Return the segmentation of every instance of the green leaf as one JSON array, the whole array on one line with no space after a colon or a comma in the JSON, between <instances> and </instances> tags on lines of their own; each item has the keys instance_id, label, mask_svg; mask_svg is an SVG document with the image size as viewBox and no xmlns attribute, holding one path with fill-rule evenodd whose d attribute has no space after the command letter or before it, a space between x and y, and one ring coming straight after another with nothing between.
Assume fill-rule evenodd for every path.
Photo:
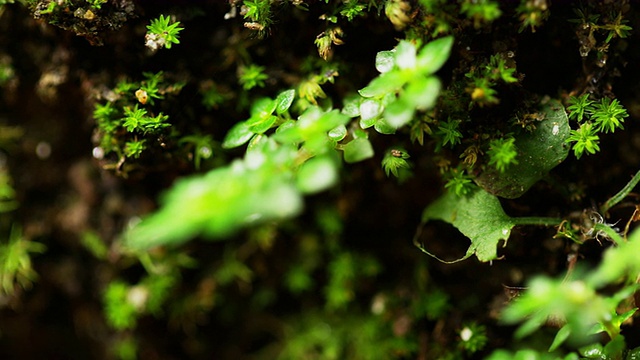
<instances>
[{"instance_id":1,"label":"green leaf","mask_svg":"<svg viewBox=\"0 0 640 360\"><path fill-rule=\"evenodd\" d=\"M282 151L272 150L268 156L257 151L251 152L244 161L237 161L225 167L213 170L201 176L193 176L179 180L161 199L162 207L130 230L125 235L125 244L136 249L146 249L156 246L178 244L200 235L210 238L223 239L239 229L248 225L288 218L298 214L302 208L302 197L295 187L289 173L282 170L282 162L291 156L289 148Z\"/></svg>"},{"instance_id":2,"label":"green leaf","mask_svg":"<svg viewBox=\"0 0 640 360\"><path fill-rule=\"evenodd\" d=\"M570 324L565 324L557 333L551 345L548 350L550 352L554 351L568 339L571 334L571 328Z\"/></svg>"},{"instance_id":3,"label":"green leaf","mask_svg":"<svg viewBox=\"0 0 640 360\"><path fill-rule=\"evenodd\" d=\"M400 71L390 71L380 75L372 80L366 87L358 91L360 95L367 98L378 97L382 96L386 94L398 91L406 83L407 79Z\"/></svg>"},{"instance_id":4,"label":"green leaf","mask_svg":"<svg viewBox=\"0 0 640 360\"><path fill-rule=\"evenodd\" d=\"M515 145L519 152L517 157L518 163L513 163L502 172L494 167L487 167L474 181L488 192L498 196L511 199L519 197L538 181L545 177L549 171L566 159L569 152L569 147L566 141L570 133L567 115L563 107L559 102L554 100L544 104L541 111L544 115L544 120L536 123L536 128L531 132L524 131L515 136Z\"/></svg>"},{"instance_id":5,"label":"green leaf","mask_svg":"<svg viewBox=\"0 0 640 360\"><path fill-rule=\"evenodd\" d=\"M402 97L396 101L388 105L384 111L384 119L387 124L393 128L397 129L403 126L412 120L415 113L415 108Z\"/></svg>"},{"instance_id":6,"label":"green leaf","mask_svg":"<svg viewBox=\"0 0 640 360\"><path fill-rule=\"evenodd\" d=\"M394 65L395 65L394 60L394 51L381 51L376 54L375 65L376 69L381 73L385 73L393 69Z\"/></svg>"},{"instance_id":7,"label":"green leaf","mask_svg":"<svg viewBox=\"0 0 640 360\"><path fill-rule=\"evenodd\" d=\"M352 118L359 116L360 116L360 112L359 107L361 100L362 102L362 97L355 95L356 96L351 96L346 98L343 103L343 107L341 111L344 114Z\"/></svg>"},{"instance_id":8,"label":"green leaf","mask_svg":"<svg viewBox=\"0 0 640 360\"><path fill-rule=\"evenodd\" d=\"M331 139L335 141L339 141L343 140L346 136L348 132L346 126L344 125L340 125L329 131L328 135Z\"/></svg>"},{"instance_id":9,"label":"green leaf","mask_svg":"<svg viewBox=\"0 0 640 360\"><path fill-rule=\"evenodd\" d=\"M277 114L283 114L289 109L292 104L295 97L295 90L291 89L282 92L277 96L275 100L276 104L276 110Z\"/></svg>"},{"instance_id":10,"label":"green leaf","mask_svg":"<svg viewBox=\"0 0 640 360\"><path fill-rule=\"evenodd\" d=\"M422 216L422 223L424 224L431 220L440 220L451 224L472 241L465 256L455 261L463 260L475 254L479 260L485 262L497 259L497 245L504 239L505 245L516 222L504 212L498 198L478 188L478 190L468 196L459 197L451 192L446 193L426 208Z\"/></svg>"},{"instance_id":11,"label":"green leaf","mask_svg":"<svg viewBox=\"0 0 640 360\"><path fill-rule=\"evenodd\" d=\"M383 134L395 134L396 130L396 128L391 126L386 122L384 118L379 118L375 123L374 128L378 133Z\"/></svg>"},{"instance_id":12,"label":"green leaf","mask_svg":"<svg viewBox=\"0 0 640 360\"><path fill-rule=\"evenodd\" d=\"M262 98L257 100L252 104L251 111L251 118L265 118L270 116L275 111L277 106L277 102L269 98Z\"/></svg>"},{"instance_id":13,"label":"green leaf","mask_svg":"<svg viewBox=\"0 0 640 360\"><path fill-rule=\"evenodd\" d=\"M349 163L353 163L361 161L370 158L374 155L374 151L372 146L369 140L365 138L355 138L344 146L344 158L345 162Z\"/></svg>"},{"instance_id":14,"label":"green leaf","mask_svg":"<svg viewBox=\"0 0 640 360\"><path fill-rule=\"evenodd\" d=\"M336 163L327 155L319 157L313 158L303 164L298 171L296 184L298 189L304 193L316 193L327 189L336 184L338 179L338 175Z\"/></svg>"},{"instance_id":15,"label":"green leaf","mask_svg":"<svg viewBox=\"0 0 640 360\"><path fill-rule=\"evenodd\" d=\"M449 57L454 40L452 36L448 36L430 42L423 47L419 52L417 58L417 68L426 75L435 73L437 71L442 67Z\"/></svg>"},{"instance_id":16,"label":"green leaf","mask_svg":"<svg viewBox=\"0 0 640 360\"><path fill-rule=\"evenodd\" d=\"M270 115L265 117L253 117L246 121L249 131L250 131L256 134L262 134L271 128L275 124L277 117L273 115Z\"/></svg>"},{"instance_id":17,"label":"green leaf","mask_svg":"<svg viewBox=\"0 0 640 360\"><path fill-rule=\"evenodd\" d=\"M245 122L240 122L235 125L230 129L225 138L221 146L226 149L234 148L242 145L249 141L254 134L249 128Z\"/></svg>"},{"instance_id":18,"label":"green leaf","mask_svg":"<svg viewBox=\"0 0 640 360\"><path fill-rule=\"evenodd\" d=\"M411 80L402 96L402 98L419 110L426 110L432 108L435 104L441 89L441 83L439 79L434 76L424 77L420 76Z\"/></svg>"},{"instance_id":19,"label":"green leaf","mask_svg":"<svg viewBox=\"0 0 640 360\"><path fill-rule=\"evenodd\" d=\"M366 119L361 118L359 122L359 126L363 129L365 129L370 128L370 127L375 125L381 119L376 118L372 118Z\"/></svg>"},{"instance_id":20,"label":"green leaf","mask_svg":"<svg viewBox=\"0 0 640 360\"><path fill-rule=\"evenodd\" d=\"M625 277L634 278L640 273L640 263L637 259L640 252L640 229L636 229L628 236L628 241L624 242L618 246L608 248L605 252L602 260L597 270L592 273L588 279L589 284L595 287L600 287L618 280Z\"/></svg>"},{"instance_id":21,"label":"green leaf","mask_svg":"<svg viewBox=\"0 0 640 360\"><path fill-rule=\"evenodd\" d=\"M361 121L368 122L366 121L370 120L377 118L382 112L384 108L380 102L376 100L372 99L366 99L362 101L359 107L360 117L361 115Z\"/></svg>"},{"instance_id":22,"label":"green leaf","mask_svg":"<svg viewBox=\"0 0 640 360\"><path fill-rule=\"evenodd\" d=\"M395 59L395 63L399 69L413 69L416 65L417 59L416 54L416 50L415 46L411 43L407 41L402 41L396 46Z\"/></svg>"}]
</instances>

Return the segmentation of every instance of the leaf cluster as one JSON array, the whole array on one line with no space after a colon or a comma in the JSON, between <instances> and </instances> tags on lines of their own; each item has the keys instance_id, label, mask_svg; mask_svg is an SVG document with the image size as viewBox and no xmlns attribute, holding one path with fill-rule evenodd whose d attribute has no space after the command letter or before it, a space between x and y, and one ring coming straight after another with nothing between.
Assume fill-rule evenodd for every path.
<instances>
[{"instance_id":1,"label":"leaf cluster","mask_svg":"<svg viewBox=\"0 0 640 360\"><path fill-rule=\"evenodd\" d=\"M164 72L157 73L143 73L145 79L139 82L120 81L115 87L109 101L102 103L96 103L93 114L98 130L100 149L104 157L114 153L119 161L138 159L149 149L163 149L158 139L170 135L169 130L171 126L168 115L156 109L163 104L158 104L155 100L164 100L166 95L174 96L179 93L184 84L179 82L172 83L165 80Z\"/></svg>"},{"instance_id":2,"label":"leaf cluster","mask_svg":"<svg viewBox=\"0 0 640 360\"><path fill-rule=\"evenodd\" d=\"M179 44L179 32L185 29L180 26L180 22L171 20L170 16L166 16L162 14L157 18L152 20L150 24L147 27L147 32L145 36L145 45L154 52L161 48L171 49L173 44Z\"/></svg>"},{"instance_id":3,"label":"leaf cluster","mask_svg":"<svg viewBox=\"0 0 640 360\"><path fill-rule=\"evenodd\" d=\"M576 158L579 158L585 153L593 154L600 150L599 145L599 133L613 133L617 129L623 129L624 119L628 117L629 115L623 105L618 100L605 97L598 102L589 99L590 94L584 94L578 97L572 96L569 100L570 105L566 108L569 112L569 118L577 121L580 125L579 129L572 130L567 142L572 143L572 147Z\"/></svg>"}]
</instances>

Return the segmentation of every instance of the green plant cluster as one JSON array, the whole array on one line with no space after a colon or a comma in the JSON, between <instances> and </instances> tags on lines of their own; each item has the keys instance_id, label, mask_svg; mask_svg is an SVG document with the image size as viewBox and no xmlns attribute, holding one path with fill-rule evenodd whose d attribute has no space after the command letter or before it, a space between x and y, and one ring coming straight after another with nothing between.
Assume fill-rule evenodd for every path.
<instances>
[{"instance_id":1,"label":"green plant cluster","mask_svg":"<svg viewBox=\"0 0 640 360\"><path fill-rule=\"evenodd\" d=\"M103 103L96 103L93 115L97 125L97 136L99 140L99 146L94 151L94 156L100 159L107 159L114 155L115 160L106 166L126 175L130 168L129 163L139 160L147 153L162 152L168 147L167 143L178 137L175 131L172 131L169 116L162 112L161 105L158 101L164 102L180 93L184 83L180 82L167 82L162 71L157 73L144 73L144 79L139 82L120 81L116 86L105 95L107 102Z\"/></svg>"},{"instance_id":2,"label":"green plant cluster","mask_svg":"<svg viewBox=\"0 0 640 360\"><path fill-rule=\"evenodd\" d=\"M570 105L566 108L569 112L569 118L574 120L580 124L579 128L571 131L571 135L567 140L572 146L576 158L580 158L585 153L594 154L600 150L599 143L599 133L613 133L617 129L623 129L623 122L629 115L624 107L618 100L605 97L598 102L595 102L589 99L590 94L584 94L578 97L572 96L569 100Z\"/></svg>"},{"instance_id":3,"label":"green plant cluster","mask_svg":"<svg viewBox=\"0 0 640 360\"><path fill-rule=\"evenodd\" d=\"M16 295L31 288L38 276L32 264L31 256L46 251L46 246L39 242L33 241L24 234L20 225L14 221L12 214L19 206L17 195L10 172L10 168L5 164L0 164L0 273L0 297ZM0 150L9 152L14 150L16 144L23 135L23 131L19 128L1 125L0 130Z\"/></svg>"},{"instance_id":4,"label":"green plant cluster","mask_svg":"<svg viewBox=\"0 0 640 360\"><path fill-rule=\"evenodd\" d=\"M549 15L548 1L524 0L511 4L488 0L346 1L324 2L249 0L231 2L227 20L239 13L245 29L266 38L278 24L277 14L290 6L308 12L320 6L321 33L309 41L314 58L293 61L303 74L278 78L284 65L252 60L253 50L233 43L223 51L238 70L219 75L239 90L231 91L219 80L206 79L198 83L203 106L226 133L222 136L201 123L183 124L181 94L190 84L167 71L143 72L141 80L119 80L112 89L99 91L92 115L95 122L94 156L104 168L124 177L189 160L198 172L178 179L161 195L154 211L118 220L129 225L113 239L86 228L79 243L99 262L110 268L100 289L106 324L114 331L113 353L123 359L135 359L142 344L136 333L147 317L166 320L169 327L197 337L199 324L215 316L232 325L232 337L259 322L268 333L253 350L258 358L380 359L428 357L456 359L487 355L490 359L565 358L633 359L640 351L626 342L624 326L637 316L633 296L638 290L640 230L629 232L635 213L622 233L605 219L612 208L628 197L640 180L640 174L598 209L584 209L577 220L571 208L556 217L510 216L507 210L520 207L517 200L565 160L572 148L576 158L599 151L599 134L621 130L628 113L619 100L595 88L569 98L566 110L559 100L528 92L516 64L516 52L509 44L477 54L472 34L490 33L499 20L522 32L540 29ZM344 198L329 206L317 195L337 192L346 172L357 179L373 163L382 180L392 175L402 183L424 167L440 175L444 187L422 213L422 223L413 240L420 251L447 264L474 257L484 264L502 259L499 251L514 236L516 226L557 226L556 238L567 239L573 255L589 240L611 242L595 268L568 268L566 277L531 277L525 289L496 315L505 325L521 324L515 335L525 347L486 350L492 335L488 319L460 319L471 306L444 291L429 275L433 263L418 260L400 283L376 287L388 264L373 251L397 245L371 236L361 247L347 245L343 219L357 200ZM332 86L341 69L335 46L348 44L347 25L383 14L401 38L392 49L380 51L368 63L378 72L359 84ZM101 24L119 11L121 21L129 14L112 1L97 0L82 2L26 1L34 16L98 41ZM0 291L7 294L30 287L37 278L30 257L45 250L43 243L30 241L15 223L2 219L0 230L11 229L7 241L0 243ZM604 37L585 46L598 50L597 61L616 58L606 47L630 35L621 11L602 17L580 10L589 33L579 40ZM178 16L161 15L146 26L145 44L154 52L161 48L181 51L180 36L190 31L186 12ZM434 231L423 237L423 228L438 220L451 225L471 242L462 258L441 260L430 247L439 239ZM18 205L10 174L0 169L0 213L11 213ZM301 312L274 320L279 296L294 299ZM214 254L201 264L193 260L202 247ZM282 263L269 257L279 251L292 260ZM447 330L456 343L438 340ZM547 324L559 327L550 338ZM204 243L193 239L230 240ZM215 164L218 152L228 157ZM81 28L91 22L99 28ZM590 3L590 11L603 10ZM570 119L580 127L571 130ZM353 216L367 218L364 211ZM290 221L301 215L305 221Z\"/></svg>"},{"instance_id":5,"label":"green plant cluster","mask_svg":"<svg viewBox=\"0 0 640 360\"><path fill-rule=\"evenodd\" d=\"M157 19L153 19L147 27L147 32L145 36L145 45L154 52L161 48L171 49L173 44L179 44L179 32L185 28L180 27L180 22L171 20L169 16L165 16L161 14Z\"/></svg>"}]
</instances>

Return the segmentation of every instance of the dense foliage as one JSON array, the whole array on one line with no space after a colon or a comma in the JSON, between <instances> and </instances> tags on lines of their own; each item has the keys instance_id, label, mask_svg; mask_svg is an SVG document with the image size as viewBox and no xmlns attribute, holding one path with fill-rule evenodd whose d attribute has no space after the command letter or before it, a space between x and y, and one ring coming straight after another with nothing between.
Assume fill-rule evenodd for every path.
<instances>
[{"instance_id":1,"label":"dense foliage","mask_svg":"<svg viewBox=\"0 0 640 360\"><path fill-rule=\"evenodd\" d=\"M496 1L490 0L232 0L226 1L0 0L0 358L41 358L170 359L179 358L348 359L582 358L633 359L640 353L637 319L640 231L634 229L640 210L634 190L640 180L637 89L639 53L633 46L640 8L629 1L552 2L543 0Z\"/></svg>"}]
</instances>

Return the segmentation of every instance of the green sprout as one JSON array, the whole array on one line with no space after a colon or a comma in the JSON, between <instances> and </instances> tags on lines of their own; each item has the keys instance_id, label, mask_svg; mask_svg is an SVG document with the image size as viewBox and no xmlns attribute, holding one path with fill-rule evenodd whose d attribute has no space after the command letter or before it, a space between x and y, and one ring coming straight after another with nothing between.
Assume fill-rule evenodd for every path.
<instances>
[{"instance_id":1,"label":"green sprout","mask_svg":"<svg viewBox=\"0 0 640 360\"><path fill-rule=\"evenodd\" d=\"M32 267L30 253L40 253L44 252L46 248L44 244L27 240L22 234L21 229L13 225L7 244L0 244L0 293L12 295L14 292L16 285L26 289L31 287L32 283L39 277Z\"/></svg>"},{"instance_id":2,"label":"green sprout","mask_svg":"<svg viewBox=\"0 0 640 360\"><path fill-rule=\"evenodd\" d=\"M467 0L461 3L461 12L465 14L469 19L473 19L475 29L481 27L483 23L489 23L500 17L502 13L499 7L499 3L497 1L487 0Z\"/></svg>"},{"instance_id":3,"label":"green sprout","mask_svg":"<svg viewBox=\"0 0 640 360\"><path fill-rule=\"evenodd\" d=\"M452 147L461 142L462 134L458 129L460 122L459 120L453 120L449 119L438 126L438 128L435 134L441 139L441 146L445 146L448 144Z\"/></svg>"},{"instance_id":4,"label":"green sprout","mask_svg":"<svg viewBox=\"0 0 640 360\"><path fill-rule=\"evenodd\" d=\"M535 32L537 27L541 26L543 22L549 15L548 6L546 1L528 0L521 0L516 10L518 17L521 22L519 32L523 32L526 28L530 28L532 32Z\"/></svg>"},{"instance_id":5,"label":"green sprout","mask_svg":"<svg viewBox=\"0 0 640 360\"><path fill-rule=\"evenodd\" d=\"M509 165L514 164L518 164L516 158L518 154L517 149L514 143L515 139L511 137L506 139L500 139L492 140L489 145L489 149L487 152L490 158L489 165L494 165L499 172L504 172Z\"/></svg>"},{"instance_id":6,"label":"green sprout","mask_svg":"<svg viewBox=\"0 0 640 360\"><path fill-rule=\"evenodd\" d=\"M598 131L607 133L610 132L614 132L616 128L624 129L622 124L625 118L629 116L626 110L617 99L602 98L600 103L596 103L593 110L592 119L596 126Z\"/></svg>"},{"instance_id":7,"label":"green sprout","mask_svg":"<svg viewBox=\"0 0 640 360\"><path fill-rule=\"evenodd\" d=\"M399 177L402 170L408 170L411 166L407 160L410 156L406 151L399 149L392 149L386 153L382 161L382 166L387 176L390 176L392 173L395 177Z\"/></svg>"},{"instance_id":8,"label":"green sprout","mask_svg":"<svg viewBox=\"0 0 640 360\"><path fill-rule=\"evenodd\" d=\"M459 347L467 352L467 353L472 354L477 352L481 350L487 345L488 339L485 326L475 323L471 323L464 326L459 332L460 340L461 340L458 344Z\"/></svg>"},{"instance_id":9,"label":"green sprout","mask_svg":"<svg viewBox=\"0 0 640 360\"><path fill-rule=\"evenodd\" d=\"M0 169L0 213L12 211L18 207L18 204L15 198L16 194L15 190L11 184L11 177L4 169Z\"/></svg>"},{"instance_id":10,"label":"green sprout","mask_svg":"<svg viewBox=\"0 0 640 360\"><path fill-rule=\"evenodd\" d=\"M257 86L260 87L265 87L265 81L269 77L262 72L266 69L262 66L257 65L253 64L248 65L250 66L243 66L239 68L239 81L245 90L249 90Z\"/></svg>"},{"instance_id":11,"label":"green sprout","mask_svg":"<svg viewBox=\"0 0 640 360\"><path fill-rule=\"evenodd\" d=\"M625 24L629 21L622 18L622 13L618 13L618 14L615 18L611 23L599 26L599 28L609 31L606 40L605 38L605 43L609 43L614 37L626 38L629 34L632 29L633 28Z\"/></svg>"},{"instance_id":12,"label":"green sprout","mask_svg":"<svg viewBox=\"0 0 640 360\"><path fill-rule=\"evenodd\" d=\"M92 7L96 9L101 9L102 4L108 3L106 2L109 0L86 0L87 3Z\"/></svg>"},{"instance_id":13,"label":"green sprout","mask_svg":"<svg viewBox=\"0 0 640 360\"><path fill-rule=\"evenodd\" d=\"M148 30L145 36L145 45L154 52L163 47L170 50L173 44L179 44L179 32L185 28L179 27L180 21L172 22L169 16L160 15L159 18L152 20L150 25L146 26Z\"/></svg>"},{"instance_id":14,"label":"green sprout","mask_svg":"<svg viewBox=\"0 0 640 360\"><path fill-rule=\"evenodd\" d=\"M134 158L139 158L145 148L145 142L147 142L143 139L144 140L139 140L129 141L125 143L125 147L124 151L126 156Z\"/></svg>"},{"instance_id":15,"label":"green sprout","mask_svg":"<svg viewBox=\"0 0 640 360\"><path fill-rule=\"evenodd\" d=\"M584 94L579 97L571 96L569 100L570 105L566 108L569 112L568 118L580 122L587 116L589 116L593 111L593 101L589 100L589 94Z\"/></svg>"},{"instance_id":16,"label":"green sprout","mask_svg":"<svg viewBox=\"0 0 640 360\"><path fill-rule=\"evenodd\" d=\"M451 169L446 175L448 179L444 187L448 190L453 192L456 196L462 196L472 193L470 192L474 189L474 185L471 176L469 175L463 170L459 168Z\"/></svg>"},{"instance_id":17,"label":"green sprout","mask_svg":"<svg viewBox=\"0 0 640 360\"><path fill-rule=\"evenodd\" d=\"M589 123L583 123L578 130L571 130L570 135L565 142L570 143L574 142L573 147L574 152L575 156L579 159L586 150L587 153L594 154L600 150L598 143L599 143L599 137L596 133L596 129L593 128L593 124Z\"/></svg>"},{"instance_id":18,"label":"green sprout","mask_svg":"<svg viewBox=\"0 0 640 360\"><path fill-rule=\"evenodd\" d=\"M138 130L142 128L142 124L148 112L143 108L138 108L138 105L136 104L133 109L129 107L124 107L124 116L125 114L123 126L128 132L132 132Z\"/></svg>"},{"instance_id":19,"label":"green sprout","mask_svg":"<svg viewBox=\"0 0 640 360\"><path fill-rule=\"evenodd\" d=\"M103 296L106 319L110 326L118 330L122 330L134 328L136 324L138 315L138 311L135 305L131 300L131 289L126 283L117 280L111 282L108 286Z\"/></svg>"},{"instance_id":20,"label":"green sprout","mask_svg":"<svg viewBox=\"0 0 640 360\"><path fill-rule=\"evenodd\" d=\"M251 21L243 23L245 27L252 30L257 30L260 34L264 34L266 29L272 24L271 0L245 0L243 7L244 19Z\"/></svg>"}]
</instances>

